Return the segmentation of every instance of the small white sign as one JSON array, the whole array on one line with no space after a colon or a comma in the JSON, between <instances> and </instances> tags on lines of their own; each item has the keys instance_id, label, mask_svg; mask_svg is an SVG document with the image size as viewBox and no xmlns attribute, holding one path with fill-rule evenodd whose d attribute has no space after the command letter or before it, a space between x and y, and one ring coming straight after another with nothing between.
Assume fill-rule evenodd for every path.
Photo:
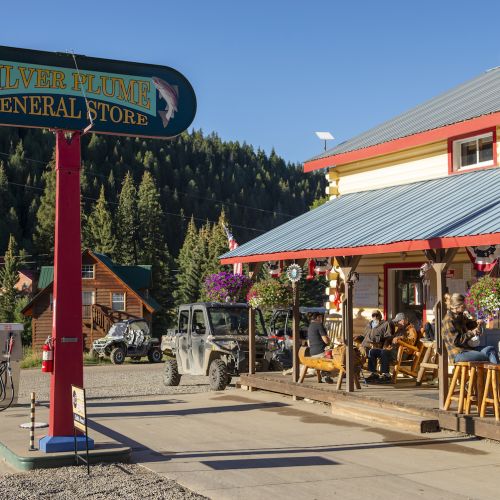
<instances>
[{"instance_id":1,"label":"small white sign","mask_svg":"<svg viewBox=\"0 0 500 500\"><path fill-rule=\"evenodd\" d=\"M379 308L379 277L375 274L359 274L359 279L354 286L353 307L370 307Z\"/></svg>"}]
</instances>

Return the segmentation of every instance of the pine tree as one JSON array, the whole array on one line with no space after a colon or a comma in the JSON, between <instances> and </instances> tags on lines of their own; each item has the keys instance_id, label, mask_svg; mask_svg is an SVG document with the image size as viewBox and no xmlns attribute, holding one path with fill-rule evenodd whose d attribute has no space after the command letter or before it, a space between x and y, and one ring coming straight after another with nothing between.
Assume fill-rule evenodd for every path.
<instances>
[{"instance_id":1,"label":"pine tree","mask_svg":"<svg viewBox=\"0 0 500 500\"><path fill-rule=\"evenodd\" d=\"M108 208L105 196L104 186L101 184L100 196L91 213L86 221L84 232L86 235L86 242L93 251L111 256L114 255L116 243L113 227L111 214Z\"/></svg>"},{"instance_id":2,"label":"pine tree","mask_svg":"<svg viewBox=\"0 0 500 500\"><path fill-rule=\"evenodd\" d=\"M173 300L172 294L173 288L173 281L171 271L171 259L165 239L164 228L164 216L160 201L160 195L150 172L145 170L138 192L137 208L138 212L138 239L139 243L138 252L138 257L141 263L152 265L153 283L152 294L162 307L154 316L154 329L159 332L166 328L172 314Z\"/></svg>"},{"instance_id":3,"label":"pine tree","mask_svg":"<svg viewBox=\"0 0 500 500\"><path fill-rule=\"evenodd\" d=\"M131 173L128 171L123 182L119 197L119 202L115 217L116 237L116 242L115 251L113 257L115 261L125 265L138 264L138 251L137 247L138 225L137 200L137 191Z\"/></svg>"},{"instance_id":4,"label":"pine tree","mask_svg":"<svg viewBox=\"0 0 500 500\"><path fill-rule=\"evenodd\" d=\"M8 243L9 231L8 224L5 218L9 210L10 204L11 202L7 176L3 162L0 162L0 251L3 253Z\"/></svg>"},{"instance_id":5,"label":"pine tree","mask_svg":"<svg viewBox=\"0 0 500 500\"><path fill-rule=\"evenodd\" d=\"M225 228L229 228L229 224L224 209L222 209L217 224L214 224L211 229L209 238L208 257L208 261L205 270L206 275L216 273L224 270L232 272L234 266L221 266L219 257L223 254L229 252L228 239Z\"/></svg>"},{"instance_id":6,"label":"pine tree","mask_svg":"<svg viewBox=\"0 0 500 500\"><path fill-rule=\"evenodd\" d=\"M17 245L14 237L10 234L8 248L6 254L5 253L4 265L0 272L0 282L2 293L0 297L0 322L14 322L15 318L17 292L15 286L19 278L18 272L19 270L19 258L17 255Z\"/></svg>"},{"instance_id":7,"label":"pine tree","mask_svg":"<svg viewBox=\"0 0 500 500\"><path fill-rule=\"evenodd\" d=\"M39 206L36 217L36 226L34 236L34 243L38 253L52 255L54 247L55 219L56 178L54 164L52 161L52 168L44 172L42 176L45 184L44 192L41 197Z\"/></svg>"},{"instance_id":8,"label":"pine tree","mask_svg":"<svg viewBox=\"0 0 500 500\"><path fill-rule=\"evenodd\" d=\"M177 259L176 289L174 293L175 302L176 306L186 303L196 302L199 298L200 284L200 268L202 255L200 252L200 236L193 218L190 219L186 233L185 238Z\"/></svg>"}]
</instances>

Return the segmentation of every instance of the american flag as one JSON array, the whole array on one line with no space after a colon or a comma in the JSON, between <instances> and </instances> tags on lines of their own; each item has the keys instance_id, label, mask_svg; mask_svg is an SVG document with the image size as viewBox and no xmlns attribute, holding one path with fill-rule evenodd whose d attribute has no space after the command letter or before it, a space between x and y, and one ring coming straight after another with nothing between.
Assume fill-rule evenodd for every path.
<instances>
[{"instance_id":1,"label":"american flag","mask_svg":"<svg viewBox=\"0 0 500 500\"><path fill-rule=\"evenodd\" d=\"M229 250L231 251L237 248L238 244L230 230L225 226L224 225L224 229L226 233L228 240ZM243 274L242 263L235 263L233 266L233 273L236 274Z\"/></svg>"}]
</instances>

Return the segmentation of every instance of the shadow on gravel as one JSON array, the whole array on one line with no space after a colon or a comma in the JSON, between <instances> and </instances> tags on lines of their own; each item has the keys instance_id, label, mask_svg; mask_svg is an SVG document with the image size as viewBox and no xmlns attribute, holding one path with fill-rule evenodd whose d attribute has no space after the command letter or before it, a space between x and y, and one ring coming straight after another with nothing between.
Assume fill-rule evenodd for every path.
<instances>
[{"instance_id":1,"label":"shadow on gravel","mask_svg":"<svg viewBox=\"0 0 500 500\"><path fill-rule=\"evenodd\" d=\"M273 402L267 403L259 403L210 407L195 408L170 411L156 411L134 412L120 412L119 414L107 413L92 413L88 416L92 418L114 418L118 416L121 418L128 417L157 417L180 416L203 414L238 412L242 412L289 406L285 403Z\"/></svg>"}]
</instances>

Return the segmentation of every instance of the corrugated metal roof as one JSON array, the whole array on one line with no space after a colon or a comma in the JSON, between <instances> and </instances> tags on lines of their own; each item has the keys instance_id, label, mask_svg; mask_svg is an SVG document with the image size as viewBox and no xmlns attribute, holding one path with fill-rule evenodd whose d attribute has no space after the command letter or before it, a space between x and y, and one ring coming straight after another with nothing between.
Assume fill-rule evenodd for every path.
<instances>
[{"instance_id":1,"label":"corrugated metal roof","mask_svg":"<svg viewBox=\"0 0 500 500\"><path fill-rule=\"evenodd\" d=\"M477 77L398 116L389 120L310 159L311 161L376 145L396 139L408 136L500 111L500 66L486 72Z\"/></svg>"},{"instance_id":2,"label":"corrugated metal roof","mask_svg":"<svg viewBox=\"0 0 500 500\"><path fill-rule=\"evenodd\" d=\"M54 278L54 270L52 266L42 266L40 272L40 274L38 282L38 289L42 290L52 283Z\"/></svg>"},{"instance_id":3,"label":"corrugated metal roof","mask_svg":"<svg viewBox=\"0 0 500 500\"><path fill-rule=\"evenodd\" d=\"M394 243L404 241L425 240L442 237L453 237L483 234L500 233L500 168L477 171L409 184L343 195L280 226L252 240L225 254L221 258L250 256L293 251L359 247Z\"/></svg>"}]
</instances>

